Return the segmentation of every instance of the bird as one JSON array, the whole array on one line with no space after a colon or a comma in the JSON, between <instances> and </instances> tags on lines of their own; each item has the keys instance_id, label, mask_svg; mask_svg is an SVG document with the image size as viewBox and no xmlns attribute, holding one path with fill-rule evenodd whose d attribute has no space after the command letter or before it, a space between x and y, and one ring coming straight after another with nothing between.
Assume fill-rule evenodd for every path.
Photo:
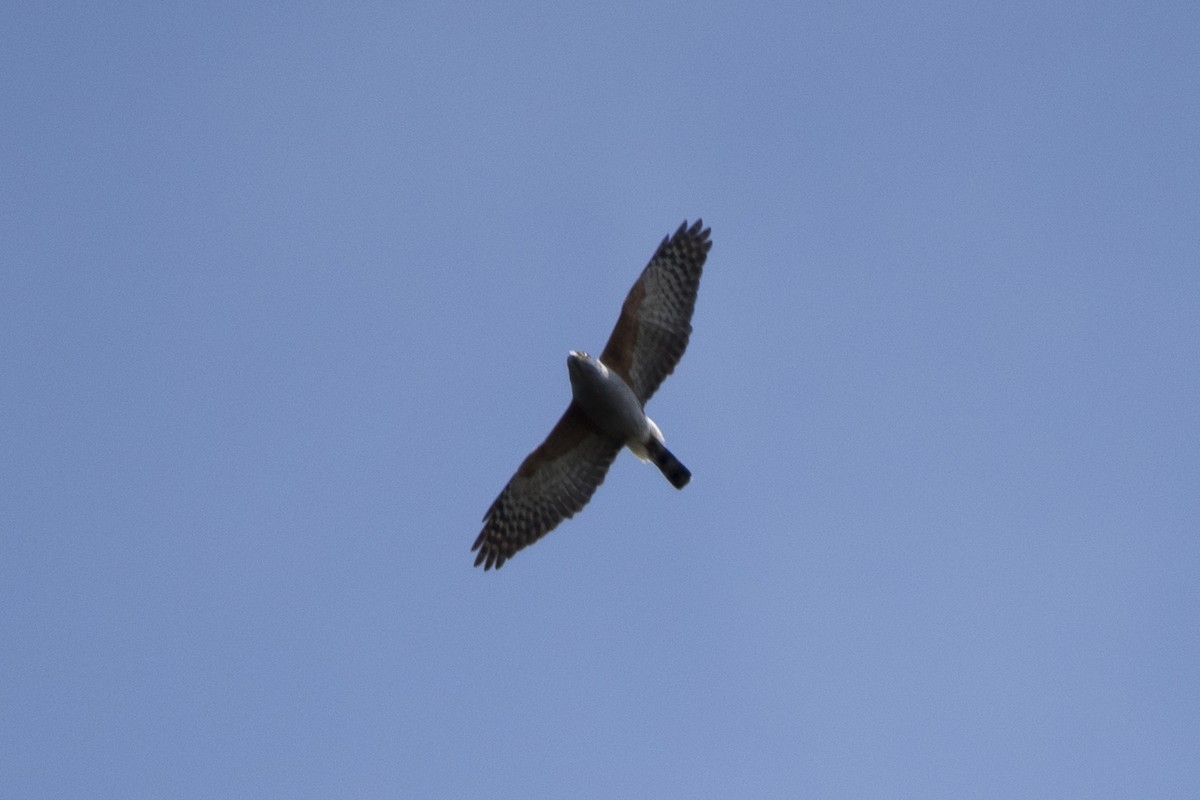
<instances>
[{"instance_id":1,"label":"bird","mask_svg":"<svg viewBox=\"0 0 1200 800\"><path fill-rule=\"evenodd\" d=\"M666 446L659 426L645 414L644 407L666 377L673 372L687 347L702 270L712 244L709 229L698 218L690 227L685 219L673 235L666 235L624 300L616 325L598 358L578 350L570 350L566 359L573 398L545 440L527 456L484 515L482 528L471 549L478 552L473 565L499 569L519 551L537 541L586 506L621 449L626 446L637 458L653 463L677 490L685 487L692 474Z\"/></svg>"}]
</instances>

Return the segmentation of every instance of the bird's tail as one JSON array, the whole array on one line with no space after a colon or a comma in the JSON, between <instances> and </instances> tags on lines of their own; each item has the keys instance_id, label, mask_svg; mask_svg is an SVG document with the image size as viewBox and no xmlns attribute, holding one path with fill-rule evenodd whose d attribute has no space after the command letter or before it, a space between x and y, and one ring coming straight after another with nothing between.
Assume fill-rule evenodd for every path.
<instances>
[{"instance_id":1,"label":"bird's tail","mask_svg":"<svg viewBox=\"0 0 1200 800\"><path fill-rule=\"evenodd\" d=\"M645 446L649 459L655 464L675 488L680 489L687 485L691 477L691 473L662 443L652 436Z\"/></svg>"}]
</instances>

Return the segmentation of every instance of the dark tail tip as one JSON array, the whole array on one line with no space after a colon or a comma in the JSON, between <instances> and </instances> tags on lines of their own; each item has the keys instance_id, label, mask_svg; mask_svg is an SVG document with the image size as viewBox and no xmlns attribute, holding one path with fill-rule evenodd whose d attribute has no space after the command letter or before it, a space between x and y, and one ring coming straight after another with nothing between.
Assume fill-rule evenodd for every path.
<instances>
[{"instance_id":1,"label":"dark tail tip","mask_svg":"<svg viewBox=\"0 0 1200 800\"><path fill-rule=\"evenodd\" d=\"M682 489L687 485L691 478L691 472L676 460L675 468L670 471L663 467L660 467L667 478L676 489Z\"/></svg>"},{"instance_id":2,"label":"dark tail tip","mask_svg":"<svg viewBox=\"0 0 1200 800\"><path fill-rule=\"evenodd\" d=\"M676 489L683 489L691 479L691 473L662 443L652 439L647 445L648 454L653 462Z\"/></svg>"}]
</instances>

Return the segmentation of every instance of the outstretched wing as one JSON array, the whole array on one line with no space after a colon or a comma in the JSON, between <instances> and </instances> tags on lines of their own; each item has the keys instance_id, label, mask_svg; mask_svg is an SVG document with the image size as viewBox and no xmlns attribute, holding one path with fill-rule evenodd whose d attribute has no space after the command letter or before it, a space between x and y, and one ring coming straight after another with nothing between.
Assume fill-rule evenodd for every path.
<instances>
[{"instance_id":1,"label":"outstretched wing","mask_svg":"<svg viewBox=\"0 0 1200 800\"><path fill-rule=\"evenodd\" d=\"M603 434L573 401L544 442L526 458L484 516L484 526L472 548L479 551L474 564L488 569L500 567L518 551L534 542L583 508L603 479L624 442Z\"/></svg>"},{"instance_id":2,"label":"outstretched wing","mask_svg":"<svg viewBox=\"0 0 1200 800\"><path fill-rule=\"evenodd\" d=\"M702 227L702 221L698 219L689 229L686 220L673 235L664 239L624 301L620 316L600 358L603 363L625 378L641 402L646 403L668 375L672 372L684 353L692 330L691 323L703 265L711 247L710 230Z\"/></svg>"}]
</instances>

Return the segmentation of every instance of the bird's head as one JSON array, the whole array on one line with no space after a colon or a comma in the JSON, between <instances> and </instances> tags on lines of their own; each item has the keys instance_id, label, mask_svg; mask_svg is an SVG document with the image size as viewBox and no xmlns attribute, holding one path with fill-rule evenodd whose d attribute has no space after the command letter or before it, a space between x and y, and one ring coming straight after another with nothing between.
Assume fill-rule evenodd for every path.
<instances>
[{"instance_id":1,"label":"bird's head","mask_svg":"<svg viewBox=\"0 0 1200 800\"><path fill-rule=\"evenodd\" d=\"M567 362L569 374L573 382L579 380L586 375L592 379L603 379L607 374L608 370L598 359L583 351L570 351Z\"/></svg>"}]
</instances>

